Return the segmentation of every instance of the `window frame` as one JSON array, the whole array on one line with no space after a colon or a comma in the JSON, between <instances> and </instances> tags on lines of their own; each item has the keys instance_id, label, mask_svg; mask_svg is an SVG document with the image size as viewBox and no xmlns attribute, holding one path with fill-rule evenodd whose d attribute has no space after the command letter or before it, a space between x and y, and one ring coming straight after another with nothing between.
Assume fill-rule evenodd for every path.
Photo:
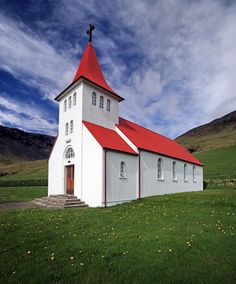
<instances>
[{"instance_id":1,"label":"window frame","mask_svg":"<svg viewBox=\"0 0 236 284\"><path fill-rule=\"evenodd\" d=\"M67 160L75 157L75 153L72 147L70 146L66 149L65 154L65 159Z\"/></svg>"},{"instance_id":2,"label":"window frame","mask_svg":"<svg viewBox=\"0 0 236 284\"><path fill-rule=\"evenodd\" d=\"M70 133L72 134L74 130L74 121L72 119L70 122Z\"/></svg>"},{"instance_id":3,"label":"window frame","mask_svg":"<svg viewBox=\"0 0 236 284\"><path fill-rule=\"evenodd\" d=\"M73 97L69 96L68 101L68 109L71 109L72 105L72 98Z\"/></svg>"},{"instance_id":4,"label":"window frame","mask_svg":"<svg viewBox=\"0 0 236 284\"><path fill-rule=\"evenodd\" d=\"M69 132L69 124L70 123L66 122L65 127L65 136L68 136Z\"/></svg>"},{"instance_id":5,"label":"window frame","mask_svg":"<svg viewBox=\"0 0 236 284\"><path fill-rule=\"evenodd\" d=\"M178 181L177 170L176 172L177 165L176 161L173 161L172 164L172 181Z\"/></svg>"},{"instance_id":6,"label":"window frame","mask_svg":"<svg viewBox=\"0 0 236 284\"><path fill-rule=\"evenodd\" d=\"M65 99L64 102L64 112L68 111L67 110L67 99Z\"/></svg>"},{"instance_id":7,"label":"window frame","mask_svg":"<svg viewBox=\"0 0 236 284\"><path fill-rule=\"evenodd\" d=\"M77 100L77 93L75 91L73 94L73 105L76 106Z\"/></svg>"},{"instance_id":8,"label":"window frame","mask_svg":"<svg viewBox=\"0 0 236 284\"><path fill-rule=\"evenodd\" d=\"M95 106L96 106L97 102L97 96L96 92L93 92L92 95L92 105Z\"/></svg>"},{"instance_id":9,"label":"window frame","mask_svg":"<svg viewBox=\"0 0 236 284\"><path fill-rule=\"evenodd\" d=\"M99 99L99 108L104 109L104 97L101 95Z\"/></svg>"},{"instance_id":10,"label":"window frame","mask_svg":"<svg viewBox=\"0 0 236 284\"><path fill-rule=\"evenodd\" d=\"M187 171L187 163L184 163L184 182L188 182Z\"/></svg>"},{"instance_id":11,"label":"window frame","mask_svg":"<svg viewBox=\"0 0 236 284\"><path fill-rule=\"evenodd\" d=\"M196 167L194 164L192 169L193 173L193 182L196 183L197 182L196 175Z\"/></svg>"},{"instance_id":12,"label":"window frame","mask_svg":"<svg viewBox=\"0 0 236 284\"><path fill-rule=\"evenodd\" d=\"M125 161L121 161L120 163L119 172L119 178L122 179L127 179L127 168L126 163Z\"/></svg>"},{"instance_id":13,"label":"window frame","mask_svg":"<svg viewBox=\"0 0 236 284\"><path fill-rule=\"evenodd\" d=\"M160 156L157 160L157 180L164 180L164 176L163 165L163 160Z\"/></svg>"},{"instance_id":14,"label":"window frame","mask_svg":"<svg viewBox=\"0 0 236 284\"><path fill-rule=\"evenodd\" d=\"M109 99L107 99L107 111L110 112L111 110L111 100Z\"/></svg>"}]
</instances>

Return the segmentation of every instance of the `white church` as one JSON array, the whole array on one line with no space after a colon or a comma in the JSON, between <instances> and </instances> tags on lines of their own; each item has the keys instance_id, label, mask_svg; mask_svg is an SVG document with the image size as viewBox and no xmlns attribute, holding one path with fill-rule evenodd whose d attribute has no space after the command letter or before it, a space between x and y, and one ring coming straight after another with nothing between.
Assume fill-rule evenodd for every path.
<instances>
[{"instance_id":1,"label":"white church","mask_svg":"<svg viewBox=\"0 0 236 284\"><path fill-rule=\"evenodd\" d=\"M74 195L92 207L106 207L130 201L149 196L181 192L199 191L203 189L203 164L185 149L172 140L155 132L123 118L119 117L119 103L124 100L107 84L100 67L92 42L92 31L94 27L90 24L89 35L89 41L82 58L73 82L54 99L59 102L59 125L57 138L49 159L49 170L48 195Z\"/></svg>"}]
</instances>

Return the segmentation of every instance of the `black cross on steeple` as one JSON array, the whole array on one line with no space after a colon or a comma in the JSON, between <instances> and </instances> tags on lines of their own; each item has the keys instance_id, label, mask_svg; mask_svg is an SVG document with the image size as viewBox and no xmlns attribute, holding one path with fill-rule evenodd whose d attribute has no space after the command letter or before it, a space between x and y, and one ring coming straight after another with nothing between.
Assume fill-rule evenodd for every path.
<instances>
[{"instance_id":1,"label":"black cross on steeple","mask_svg":"<svg viewBox=\"0 0 236 284\"><path fill-rule=\"evenodd\" d=\"M92 42L92 31L96 28L91 24L89 24L89 30L88 28L87 33L89 36L89 42Z\"/></svg>"}]
</instances>

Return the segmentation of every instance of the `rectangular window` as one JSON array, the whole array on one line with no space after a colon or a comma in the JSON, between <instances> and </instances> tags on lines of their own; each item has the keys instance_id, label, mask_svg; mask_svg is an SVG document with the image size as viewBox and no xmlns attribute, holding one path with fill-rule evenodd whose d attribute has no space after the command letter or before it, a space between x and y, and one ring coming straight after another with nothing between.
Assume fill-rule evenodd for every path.
<instances>
[{"instance_id":1,"label":"rectangular window","mask_svg":"<svg viewBox=\"0 0 236 284\"><path fill-rule=\"evenodd\" d=\"M99 104L100 108L102 108L103 110L104 104L104 97L102 96L100 96L100 103Z\"/></svg>"},{"instance_id":2,"label":"rectangular window","mask_svg":"<svg viewBox=\"0 0 236 284\"><path fill-rule=\"evenodd\" d=\"M73 95L73 104L76 105L76 91Z\"/></svg>"},{"instance_id":3,"label":"rectangular window","mask_svg":"<svg viewBox=\"0 0 236 284\"><path fill-rule=\"evenodd\" d=\"M92 94L92 105L96 106L96 94L94 91Z\"/></svg>"},{"instance_id":4,"label":"rectangular window","mask_svg":"<svg viewBox=\"0 0 236 284\"><path fill-rule=\"evenodd\" d=\"M64 110L66 113L67 109L67 100L65 98L64 103Z\"/></svg>"},{"instance_id":5,"label":"rectangular window","mask_svg":"<svg viewBox=\"0 0 236 284\"><path fill-rule=\"evenodd\" d=\"M119 177L122 179L126 179L127 177L127 172L126 165L124 161L123 160L120 164L120 170Z\"/></svg>"},{"instance_id":6,"label":"rectangular window","mask_svg":"<svg viewBox=\"0 0 236 284\"><path fill-rule=\"evenodd\" d=\"M71 104L72 102L71 95L68 100L68 108L71 108Z\"/></svg>"}]
</instances>

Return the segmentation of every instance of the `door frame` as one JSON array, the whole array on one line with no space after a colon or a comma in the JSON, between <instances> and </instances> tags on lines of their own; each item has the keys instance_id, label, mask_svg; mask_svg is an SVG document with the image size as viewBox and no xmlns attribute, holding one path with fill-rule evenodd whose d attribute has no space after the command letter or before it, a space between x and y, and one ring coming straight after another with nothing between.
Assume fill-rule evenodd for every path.
<instances>
[{"instance_id":1,"label":"door frame","mask_svg":"<svg viewBox=\"0 0 236 284\"><path fill-rule=\"evenodd\" d=\"M64 192L65 194L74 195L75 185L74 187L75 183L75 165L73 164L68 164L70 165L65 165L64 168L64 174L65 178L64 181L65 179L64 186ZM67 172L69 167L73 167L73 193L67 193L67 192L68 186L67 188L68 183L67 182L68 176Z\"/></svg>"}]
</instances>

